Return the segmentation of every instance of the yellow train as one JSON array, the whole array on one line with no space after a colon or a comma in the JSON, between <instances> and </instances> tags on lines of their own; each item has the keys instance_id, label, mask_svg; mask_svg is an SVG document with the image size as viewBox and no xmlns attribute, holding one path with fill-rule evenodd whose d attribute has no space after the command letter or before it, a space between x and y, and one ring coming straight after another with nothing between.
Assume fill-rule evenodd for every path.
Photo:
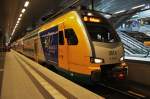
<instances>
[{"instance_id":1,"label":"yellow train","mask_svg":"<svg viewBox=\"0 0 150 99\"><path fill-rule=\"evenodd\" d=\"M144 41L144 45L149 47L150 45L150 41Z\"/></svg>"},{"instance_id":2,"label":"yellow train","mask_svg":"<svg viewBox=\"0 0 150 99\"><path fill-rule=\"evenodd\" d=\"M103 17L103 16L96 12L87 10L73 10L65 13L52 20L33 31L29 33L25 36L13 44L16 50L22 53L27 56L32 58L39 62L46 62L46 63L54 66L58 69L67 72L73 76L75 75L79 75L83 77L87 77L93 81L99 81L101 77L105 78L124 79L126 74L126 68L123 61L124 53L124 51L123 46L119 37L114 29L108 21L108 20Z\"/></svg>"}]
</instances>

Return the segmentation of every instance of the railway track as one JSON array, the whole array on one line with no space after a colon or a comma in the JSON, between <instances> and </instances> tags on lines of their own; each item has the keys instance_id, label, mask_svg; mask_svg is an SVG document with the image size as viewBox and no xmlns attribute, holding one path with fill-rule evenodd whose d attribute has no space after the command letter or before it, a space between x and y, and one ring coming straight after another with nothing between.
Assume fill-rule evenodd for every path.
<instances>
[{"instance_id":1,"label":"railway track","mask_svg":"<svg viewBox=\"0 0 150 99\"><path fill-rule=\"evenodd\" d=\"M139 92L134 91L131 89L127 89L129 88L125 89L117 88L113 87L103 84L99 84L99 86L104 86L102 87L107 88L105 89L110 91L110 93L116 93L112 95L113 96L108 99L118 99L116 98L121 99L146 99L147 97Z\"/></svg>"},{"instance_id":2,"label":"railway track","mask_svg":"<svg viewBox=\"0 0 150 99\"><path fill-rule=\"evenodd\" d=\"M56 73L62 76L63 76L68 79L74 82L87 89L95 93L100 95L101 96L105 97L107 99L150 99L150 97L148 97L142 93L139 92L131 89L132 88L129 88L128 84L127 84L123 86L122 87L121 83L117 84L117 87L116 85L115 87L112 83L110 86L110 83L104 84L106 83L100 83L93 85L86 84L82 82L81 83L78 79L74 79L74 77L72 80L72 75L70 78L70 76L58 71L54 68L48 68L50 66L45 65L44 66ZM118 86L119 84L121 85L119 86Z\"/></svg>"}]
</instances>

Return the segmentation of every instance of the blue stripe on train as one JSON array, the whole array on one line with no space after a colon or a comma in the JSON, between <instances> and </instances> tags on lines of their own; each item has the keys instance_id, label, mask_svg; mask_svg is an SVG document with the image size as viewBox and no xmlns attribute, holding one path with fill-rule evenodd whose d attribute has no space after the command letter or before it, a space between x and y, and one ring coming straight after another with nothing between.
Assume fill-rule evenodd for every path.
<instances>
[{"instance_id":1,"label":"blue stripe on train","mask_svg":"<svg viewBox=\"0 0 150 99\"><path fill-rule=\"evenodd\" d=\"M48 63L52 62L56 64L58 63L58 26L54 26L56 27L53 27L40 33L41 42L44 53L45 58Z\"/></svg>"}]
</instances>

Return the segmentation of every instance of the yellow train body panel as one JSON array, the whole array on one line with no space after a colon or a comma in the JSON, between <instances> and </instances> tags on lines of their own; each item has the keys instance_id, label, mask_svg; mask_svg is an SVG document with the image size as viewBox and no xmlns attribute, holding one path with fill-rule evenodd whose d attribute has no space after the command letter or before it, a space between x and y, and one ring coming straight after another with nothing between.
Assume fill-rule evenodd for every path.
<instances>
[{"instance_id":1,"label":"yellow train body panel","mask_svg":"<svg viewBox=\"0 0 150 99\"><path fill-rule=\"evenodd\" d=\"M146 46L150 46L150 41L144 41L144 45Z\"/></svg>"},{"instance_id":2,"label":"yellow train body panel","mask_svg":"<svg viewBox=\"0 0 150 99\"><path fill-rule=\"evenodd\" d=\"M45 62L51 65L53 65L57 68L64 70L70 73L75 73L83 75L86 75L90 77L95 74L103 72L105 76L105 71L111 72L109 71L114 72L113 70L118 69L118 67L122 69L121 64L123 60L124 51L123 50L123 46L116 32L110 24L107 19L106 19L101 15L97 14L99 13L90 12L89 17L88 15L89 11L78 11L74 10L66 13L52 20L41 26L24 37L23 38L23 53L28 56L33 58L37 61L40 61ZM73 42L71 45L72 37L73 37ZM62 41L63 43L64 44L60 44L61 39ZM53 41L55 41L54 44L53 43L52 45Z\"/></svg>"},{"instance_id":3,"label":"yellow train body panel","mask_svg":"<svg viewBox=\"0 0 150 99\"><path fill-rule=\"evenodd\" d=\"M59 26L59 30L63 30L69 28L73 28L73 29L75 32L79 43L76 45L69 45L68 47L67 42L65 38L65 44L63 45L59 45L58 48L58 58L59 62L58 66L68 71L75 72L77 73L90 75L91 73L91 71L99 69L100 65L98 64L92 64L90 63L91 49L88 38L86 34L85 28L84 27L81 21L81 20L75 11L71 11L70 13L65 14L65 15L60 17L53 21L48 23L41 27L40 32L44 31L57 25ZM62 55L63 53L63 58L65 59L62 59ZM97 67L95 68L89 68L91 67Z\"/></svg>"}]
</instances>

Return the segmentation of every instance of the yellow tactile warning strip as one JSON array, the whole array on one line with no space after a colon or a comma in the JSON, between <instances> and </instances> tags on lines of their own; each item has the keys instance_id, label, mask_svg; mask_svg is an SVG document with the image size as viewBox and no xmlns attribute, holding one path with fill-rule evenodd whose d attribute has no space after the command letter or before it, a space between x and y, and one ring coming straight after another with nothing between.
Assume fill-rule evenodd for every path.
<instances>
[{"instance_id":1,"label":"yellow tactile warning strip","mask_svg":"<svg viewBox=\"0 0 150 99\"><path fill-rule=\"evenodd\" d=\"M57 90L52 86L44 79L36 72L29 66L19 58L17 58L26 69L29 73L30 72L31 75L39 82L50 95L55 99L68 99L64 96Z\"/></svg>"},{"instance_id":2,"label":"yellow tactile warning strip","mask_svg":"<svg viewBox=\"0 0 150 99\"><path fill-rule=\"evenodd\" d=\"M18 53L14 51L11 51L16 55L18 55L16 56L21 58L19 59L23 59L24 62L29 64L27 65L32 67L31 68L35 69L36 67L36 70L34 71L39 72L40 76L44 78L47 81L53 85L55 85L55 89L57 86L57 90L59 90L59 89L64 92L61 92L65 97L68 94L73 96L75 97L71 97L69 96L66 98L71 99L77 98L80 99L104 99L104 98L91 92L84 88L79 86L80 85L77 85L70 81L54 73L46 68L43 67L37 63L33 61ZM68 92L65 96L64 91L65 92ZM49 81L50 80L52 81ZM61 89L60 88L61 86Z\"/></svg>"}]
</instances>

